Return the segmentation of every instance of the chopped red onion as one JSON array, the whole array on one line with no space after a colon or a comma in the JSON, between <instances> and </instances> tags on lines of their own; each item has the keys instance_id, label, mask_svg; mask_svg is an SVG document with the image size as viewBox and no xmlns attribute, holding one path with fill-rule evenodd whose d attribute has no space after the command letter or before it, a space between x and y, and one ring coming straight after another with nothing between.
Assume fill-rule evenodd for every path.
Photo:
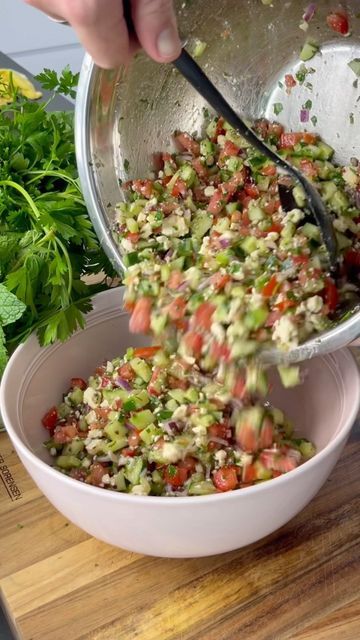
<instances>
[{"instance_id":1,"label":"chopped red onion","mask_svg":"<svg viewBox=\"0 0 360 640\"><path fill-rule=\"evenodd\" d=\"M301 109L300 114L300 121L303 123L307 123L309 120L309 110L307 109Z\"/></svg>"},{"instance_id":2,"label":"chopped red onion","mask_svg":"<svg viewBox=\"0 0 360 640\"><path fill-rule=\"evenodd\" d=\"M203 290L210 285L211 278L208 278L201 282L198 287L198 291L202 291Z\"/></svg>"},{"instance_id":3,"label":"chopped red onion","mask_svg":"<svg viewBox=\"0 0 360 640\"><path fill-rule=\"evenodd\" d=\"M137 428L129 422L125 422L127 423L124 423L124 425L127 429L131 430L135 430Z\"/></svg>"},{"instance_id":4,"label":"chopped red onion","mask_svg":"<svg viewBox=\"0 0 360 640\"><path fill-rule=\"evenodd\" d=\"M356 190L355 193L355 204L356 208L360 209L360 191Z\"/></svg>"},{"instance_id":5,"label":"chopped red onion","mask_svg":"<svg viewBox=\"0 0 360 640\"><path fill-rule=\"evenodd\" d=\"M231 239L222 237L220 237L219 239L219 243L223 249L228 248L231 244Z\"/></svg>"},{"instance_id":6,"label":"chopped red onion","mask_svg":"<svg viewBox=\"0 0 360 640\"><path fill-rule=\"evenodd\" d=\"M169 249L167 253L165 255L165 261L169 261L173 255L174 251L172 248L170 249Z\"/></svg>"},{"instance_id":7,"label":"chopped red onion","mask_svg":"<svg viewBox=\"0 0 360 640\"><path fill-rule=\"evenodd\" d=\"M214 442L223 446L228 446L229 444L227 440L220 438L214 436L214 437L209 438L211 442Z\"/></svg>"},{"instance_id":8,"label":"chopped red onion","mask_svg":"<svg viewBox=\"0 0 360 640\"><path fill-rule=\"evenodd\" d=\"M312 20L315 14L316 10L316 4L314 3L310 3L307 8L306 8L303 16L303 20L308 23Z\"/></svg>"},{"instance_id":9,"label":"chopped red onion","mask_svg":"<svg viewBox=\"0 0 360 640\"><path fill-rule=\"evenodd\" d=\"M117 377L114 381L115 386L120 387L125 390L130 391L132 388L128 381L120 377Z\"/></svg>"}]
</instances>

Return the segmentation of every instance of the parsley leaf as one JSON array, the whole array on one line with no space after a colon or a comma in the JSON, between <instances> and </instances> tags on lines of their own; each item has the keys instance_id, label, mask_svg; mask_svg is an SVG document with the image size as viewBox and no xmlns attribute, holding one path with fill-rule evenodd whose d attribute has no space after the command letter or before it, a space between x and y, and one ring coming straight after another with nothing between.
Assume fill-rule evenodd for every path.
<instances>
[{"instance_id":1,"label":"parsley leaf","mask_svg":"<svg viewBox=\"0 0 360 640\"><path fill-rule=\"evenodd\" d=\"M79 73L73 74L68 64L63 70L59 76L56 71L45 68L42 72L35 77L36 80L41 83L44 89L58 93L75 99L76 95L76 89L79 78Z\"/></svg>"}]
</instances>

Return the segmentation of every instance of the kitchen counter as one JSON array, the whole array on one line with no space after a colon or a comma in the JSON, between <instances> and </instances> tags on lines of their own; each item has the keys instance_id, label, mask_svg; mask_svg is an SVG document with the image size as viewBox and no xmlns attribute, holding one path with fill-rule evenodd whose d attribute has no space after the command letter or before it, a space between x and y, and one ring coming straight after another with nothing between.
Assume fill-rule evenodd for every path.
<instances>
[{"instance_id":1,"label":"kitchen counter","mask_svg":"<svg viewBox=\"0 0 360 640\"><path fill-rule=\"evenodd\" d=\"M167 640L340 640L355 640L360 637L360 503L359 495L360 429L359 422L332 475L312 502L292 521L270 536L248 547L219 556L199 559L177 560L146 557L109 546L92 538L70 523L58 513L36 487L17 457L6 434L0 434L0 595L16 638L23 640Z\"/></svg>"}]
</instances>

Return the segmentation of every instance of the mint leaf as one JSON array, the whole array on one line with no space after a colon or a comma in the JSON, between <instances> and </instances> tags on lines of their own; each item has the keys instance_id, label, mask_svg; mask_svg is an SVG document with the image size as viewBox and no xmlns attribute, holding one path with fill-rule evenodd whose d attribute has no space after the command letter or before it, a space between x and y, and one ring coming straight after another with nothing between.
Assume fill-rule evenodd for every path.
<instances>
[{"instance_id":1,"label":"mint leaf","mask_svg":"<svg viewBox=\"0 0 360 640\"><path fill-rule=\"evenodd\" d=\"M22 316L26 309L26 305L22 302L13 294L2 284L0 284L0 319L3 327L4 326L11 324L17 321Z\"/></svg>"}]
</instances>

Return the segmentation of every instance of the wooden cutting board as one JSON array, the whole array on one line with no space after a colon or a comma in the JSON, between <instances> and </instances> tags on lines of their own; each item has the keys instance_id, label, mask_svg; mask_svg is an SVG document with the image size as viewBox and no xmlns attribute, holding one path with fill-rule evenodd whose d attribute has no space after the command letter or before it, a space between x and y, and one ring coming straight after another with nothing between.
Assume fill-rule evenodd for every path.
<instances>
[{"instance_id":1,"label":"wooden cutting board","mask_svg":"<svg viewBox=\"0 0 360 640\"><path fill-rule=\"evenodd\" d=\"M357 640L360 636L360 502L359 497L360 431L357 427L334 472L319 494L303 512L275 534L247 548L212 558L185 560L156 559L126 552L96 541L64 519L39 492L16 456L6 434L0 434L0 595L16 637L26 640Z\"/></svg>"}]
</instances>

